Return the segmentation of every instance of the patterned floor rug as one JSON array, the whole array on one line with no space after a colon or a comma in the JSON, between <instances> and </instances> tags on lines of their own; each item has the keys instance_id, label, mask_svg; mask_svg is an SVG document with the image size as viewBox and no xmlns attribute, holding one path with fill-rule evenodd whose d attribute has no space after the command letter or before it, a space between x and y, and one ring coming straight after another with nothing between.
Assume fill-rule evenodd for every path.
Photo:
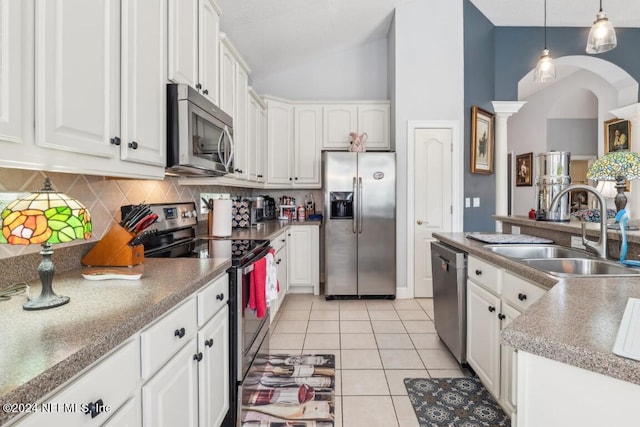
<instances>
[{"instance_id":1,"label":"patterned floor rug","mask_svg":"<svg viewBox=\"0 0 640 427\"><path fill-rule=\"evenodd\" d=\"M410 400L418 418L420 427L495 427L511 427L510 419L505 414L477 377L463 377L461 378L408 378L404 380Z\"/></svg>"},{"instance_id":2,"label":"patterned floor rug","mask_svg":"<svg viewBox=\"0 0 640 427\"><path fill-rule=\"evenodd\" d=\"M241 427L333 427L335 418L335 402L334 398L335 378L335 356L331 354L309 355L268 354L257 356L247 376L243 390Z\"/></svg>"}]
</instances>

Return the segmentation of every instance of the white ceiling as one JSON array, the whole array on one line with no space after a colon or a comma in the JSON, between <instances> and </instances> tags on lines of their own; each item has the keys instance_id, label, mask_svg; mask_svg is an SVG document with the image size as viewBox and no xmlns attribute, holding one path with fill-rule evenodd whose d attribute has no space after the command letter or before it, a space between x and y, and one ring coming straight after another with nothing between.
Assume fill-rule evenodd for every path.
<instances>
[{"instance_id":1,"label":"white ceiling","mask_svg":"<svg viewBox=\"0 0 640 427\"><path fill-rule=\"evenodd\" d=\"M369 42L386 38L394 8L402 4L420 0L217 0L223 12L221 26L242 54L255 74L264 75L314 59ZM543 0L470 0L495 26L543 26ZM599 7L598 0L547 0L547 25L552 26L571 26L588 27L594 19ZM605 0L603 7L615 27L640 27L640 0Z\"/></svg>"}]
</instances>

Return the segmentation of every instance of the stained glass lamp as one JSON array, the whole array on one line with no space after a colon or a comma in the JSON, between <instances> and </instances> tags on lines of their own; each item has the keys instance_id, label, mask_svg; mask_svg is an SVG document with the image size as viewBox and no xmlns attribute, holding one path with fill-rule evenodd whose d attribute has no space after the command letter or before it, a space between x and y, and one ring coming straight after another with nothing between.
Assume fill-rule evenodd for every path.
<instances>
[{"instance_id":1,"label":"stained glass lamp","mask_svg":"<svg viewBox=\"0 0 640 427\"><path fill-rule=\"evenodd\" d=\"M590 167L587 173L587 179L602 181L615 181L615 187L617 192L614 201L617 211L624 209L627 203L627 198L624 193L626 186L626 181L640 178L640 154L628 151L612 151L597 159Z\"/></svg>"},{"instance_id":2,"label":"stained glass lamp","mask_svg":"<svg viewBox=\"0 0 640 427\"><path fill-rule=\"evenodd\" d=\"M52 287L53 277L55 273L55 267L51 259L53 253L52 244L64 243L79 239L90 239L92 230L92 225L89 212L81 203L65 194L56 191L52 188L50 180L46 177L43 189L23 196L10 203L0 214L2 230L0 237L0 242L15 245L41 244L42 261L38 267L38 272L42 285L42 290L40 296L27 302L22 306L26 310L38 310L47 309L63 305L70 301L69 297L55 294Z\"/></svg>"}]
</instances>

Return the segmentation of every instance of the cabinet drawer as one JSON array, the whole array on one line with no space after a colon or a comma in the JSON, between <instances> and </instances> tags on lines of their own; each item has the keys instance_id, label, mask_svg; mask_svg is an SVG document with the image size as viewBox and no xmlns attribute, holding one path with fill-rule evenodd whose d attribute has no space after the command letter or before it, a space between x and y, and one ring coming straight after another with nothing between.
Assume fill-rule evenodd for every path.
<instances>
[{"instance_id":1,"label":"cabinet drawer","mask_svg":"<svg viewBox=\"0 0 640 427\"><path fill-rule=\"evenodd\" d=\"M87 371L42 404L40 412L26 418L17 425L21 427L42 426L100 426L135 394L135 390L139 385L139 349L137 340L132 339L90 367ZM94 404L101 401L100 409L93 413L85 413L90 404Z\"/></svg>"},{"instance_id":2,"label":"cabinet drawer","mask_svg":"<svg viewBox=\"0 0 640 427\"><path fill-rule=\"evenodd\" d=\"M229 298L229 277L226 272L225 274L215 279L197 294L198 316L198 327L202 326L217 313L220 309L226 305Z\"/></svg>"},{"instance_id":3,"label":"cabinet drawer","mask_svg":"<svg viewBox=\"0 0 640 427\"><path fill-rule=\"evenodd\" d=\"M270 244L274 249L276 253L283 247L286 245L286 231L284 231L281 233L273 239L272 239Z\"/></svg>"},{"instance_id":4,"label":"cabinet drawer","mask_svg":"<svg viewBox=\"0 0 640 427\"><path fill-rule=\"evenodd\" d=\"M515 308L521 311L525 310L542 296L546 291L545 289L525 280L520 277L507 272L505 272L503 278L502 298Z\"/></svg>"},{"instance_id":5,"label":"cabinet drawer","mask_svg":"<svg viewBox=\"0 0 640 427\"><path fill-rule=\"evenodd\" d=\"M197 305L195 297L191 297L179 306L173 309L163 317L141 332L141 366L143 379L147 379L151 376L174 354L187 342L195 335L197 327Z\"/></svg>"},{"instance_id":6,"label":"cabinet drawer","mask_svg":"<svg viewBox=\"0 0 640 427\"><path fill-rule=\"evenodd\" d=\"M468 262L467 266L468 270L468 277L495 294L500 296L501 288L502 270L491 264L470 255L468 258Z\"/></svg>"}]
</instances>

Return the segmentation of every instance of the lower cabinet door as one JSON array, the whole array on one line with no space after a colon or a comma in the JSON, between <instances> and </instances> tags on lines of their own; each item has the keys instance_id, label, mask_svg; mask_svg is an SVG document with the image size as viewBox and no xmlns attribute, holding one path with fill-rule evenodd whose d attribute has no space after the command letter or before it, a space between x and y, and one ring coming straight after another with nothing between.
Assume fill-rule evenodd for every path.
<instances>
[{"instance_id":1,"label":"lower cabinet door","mask_svg":"<svg viewBox=\"0 0 640 427\"><path fill-rule=\"evenodd\" d=\"M140 426L142 422L141 415L141 405L139 395L139 391L134 397L124 404L123 407L118 410L102 427L136 427Z\"/></svg>"},{"instance_id":2,"label":"lower cabinet door","mask_svg":"<svg viewBox=\"0 0 640 427\"><path fill-rule=\"evenodd\" d=\"M198 427L198 383L197 374L199 362L193 357L198 355L197 343L194 337L149 380L142 388L142 400L143 425L149 427Z\"/></svg>"},{"instance_id":3,"label":"lower cabinet door","mask_svg":"<svg viewBox=\"0 0 640 427\"><path fill-rule=\"evenodd\" d=\"M501 305L500 298L490 293L469 279L467 285L467 360L489 392L498 400L500 396L500 321L499 316Z\"/></svg>"},{"instance_id":4,"label":"lower cabinet door","mask_svg":"<svg viewBox=\"0 0 640 427\"><path fill-rule=\"evenodd\" d=\"M224 306L198 333L198 347L203 356L203 358L198 367L199 401L199 427L215 427L220 426L229 408L229 380L229 331L228 306Z\"/></svg>"}]
</instances>

